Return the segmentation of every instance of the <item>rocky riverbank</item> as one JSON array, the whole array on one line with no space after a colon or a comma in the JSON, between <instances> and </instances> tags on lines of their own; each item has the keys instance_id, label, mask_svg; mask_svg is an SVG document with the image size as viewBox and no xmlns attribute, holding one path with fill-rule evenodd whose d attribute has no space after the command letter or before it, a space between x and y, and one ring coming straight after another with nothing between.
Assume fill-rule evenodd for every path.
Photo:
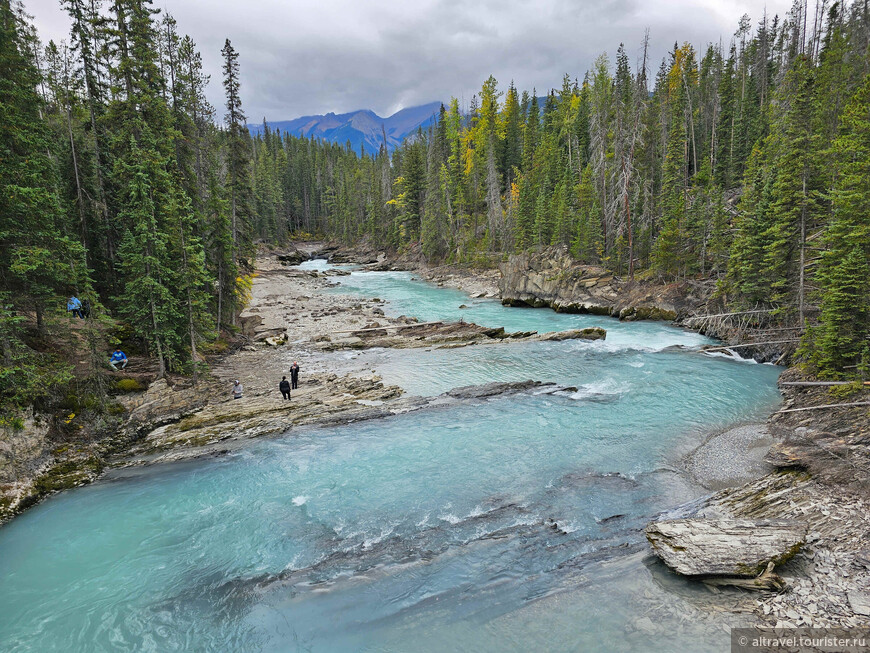
<instances>
[{"instance_id":1,"label":"rocky riverbank","mask_svg":"<svg viewBox=\"0 0 870 653\"><path fill-rule=\"evenodd\" d=\"M564 247L554 247L536 253L512 255L500 265L499 294L504 305L548 307L559 312L596 314L617 317L621 320L667 320L723 341L717 348L725 352L728 346L737 347L733 352L743 358L752 358L759 362L785 363L797 346L796 331L782 328L765 329L769 317L764 310L730 313L726 312L724 300L714 294L715 284L710 280L703 281L689 280L666 284L650 280L634 281L618 277L602 267L577 263Z\"/></svg>"},{"instance_id":2,"label":"rocky riverbank","mask_svg":"<svg viewBox=\"0 0 870 653\"><path fill-rule=\"evenodd\" d=\"M53 493L92 482L108 468L217 453L243 439L282 432L303 425L331 424L376 418L419 407L418 399L401 397L401 389L383 384L375 373L366 373L331 352L376 348L463 347L521 341L563 339L600 339L606 337L604 330L595 328L544 334L515 332L467 323L419 322L414 318L385 316L380 299L363 299L327 292L344 270L319 271L300 269L297 264L315 256L329 256L340 261L363 263L373 267L393 265L382 256L312 243L282 251L265 253L258 260L249 304L238 318L240 330L231 352L210 357L211 374L201 378L195 386L187 379L177 377L155 380L147 375L131 376L131 391L111 398L111 414L82 428L72 445L54 445L48 417L34 416L0 443L0 524ZM491 274L464 273L448 268L435 268L423 274L434 282L473 291L478 296L490 296L496 291ZM302 368L300 385L288 403L281 399L276 384L296 360ZM232 401L229 389L237 378L244 387L244 401Z\"/></svg>"},{"instance_id":3,"label":"rocky riverbank","mask_svg":"<svg viewBox=\"0 0 870 653\"><path fill-rule=\"evenodd\" d=\"M840 399L827 388L783 386L783 411L772 416L766 425L745 425L712 435L680 463L695 482L715 492L700 504L678 509L672 514L702 518L792 521L807 528L806 544L778 570L788 586L784 591L764 594L755 599L755 612L759 624L774 626L854 627L870 625L870 529L865 520L870 496L870 412L864 407L795 410L870 399L867 390L855 389L852 399ZM787 332L770 345L746 346L745 329L735 327L733 321L705 319L726 310L718 300L711 300L712 288L701 284L660 284L620 280L601 268L576 264L564 249L551 249L536 255L515 255L500 265L499 294L504 304L549 307L558 311L603 314L624 319L666 319L726 340L726 344L741 345L735 352L760 361L781 362L795 346ZM464 275L447 268L426 277L461 287ZM780 380L788 382L803 379L798 369L788 369ZM492 273L476 276L492 281Z\"/></svg>"},{"instance_id":4,"label":"rocky riverbank","mask_svg":"<svg viewBox=\"0 0 870 653\"><path fill-rule=\"evenodd\" d=\"M762 461L772 471L741 486L721 489L702 502L664 515L664 519L689 517L705 520L739 519L760 523L770 520L791 523L806 529L805 543L795 555L777 570L787 586L783 591L763 594L756 598L756 613L760 624L775 627L850 627L870 625L870 529L866 517L870 502L870 455L866 446L870 438L870 415L865 407L819 408L835 403L850 403L831 395L829 388L820 387L782 386L785 398L783 408L769 420L767 427L775 440ZM782 374L781 383L799 381L802 375L794 368ZM730 542L732 550L741 554L739 538ZM696 463L690 455L690 467Z\"/></svg>"},{"instance_id":5,"label":"rocky riverbank","mask_svg":"<svg viewBox=\"0 0 870 653\"><path fill-rule=\"evenodd\" d=\"M707 301L706 292L688 284L671 284L667 285L621 280L601 267L578 264L564 248L551 248L540 253L513 255L500 266L501 276L499 287L502 302L508 305L546 306L560 312L597 314L617 317L623 320L645 319L662 320L673 320L693 314Z\"/></svg>"},{"instance_id":6,"label":"rocky riverbank","mask_svg":"<svg viewBox=\"0 0 870 653\"><path fill-rule=\"evenodd\" d=\"M502 296L503 303L612 315L624 319L672 319L709 312L703 290L685 287L626 283L590 266L573 265L560 251L536 258L512 257L499 272L464 270L448 266L428 268L412 260L393 260L378 252L355 252L312 244L260 257L249 306L240 316L241 331L234 352L211 359L212 375L195 386L178 379L156 381L146 390L117 396L118 412L87 445L44 454L45 424L33 419L4 446L15 448L16 466L0 480L0 520L7 519L50 493L92 481L108 467L141 464L219 453L248 438L283 432L302 425L331 424L383 417L437 403L443 404L517 390L509 387L459 389L430 401L410 397L331 352L374 347L449 347L543 338L535 333L512 334L471 324L421 323L407 317L387 318L378 299L366 300L327 292L343 270L316 271L297 268L295 264L316 255L365 265L372 269L411 269L433 283L460 288L478 297ZM755 598L755 610L760 622L772 625L866 625L870 616L870 527L865 526L870 476L868 413L865 408L778 413L767 426L745 425L712 435L680 463L694 481L715 493L703 501L665 516L724 520L793 520L807 526L806 546L778 571L792 590ZM812 407L837 402L826 388L784 388L784 409ZM301 384L289 402L280 399L275 386L295 359L302 367ZM246 390L242 402L229 399L229 389L233 379L241 380ZM561 332L545 338L603 337L603 332ZM788 371L783 379L799 379L798 372Z\"/></svg>"}]
</instances>

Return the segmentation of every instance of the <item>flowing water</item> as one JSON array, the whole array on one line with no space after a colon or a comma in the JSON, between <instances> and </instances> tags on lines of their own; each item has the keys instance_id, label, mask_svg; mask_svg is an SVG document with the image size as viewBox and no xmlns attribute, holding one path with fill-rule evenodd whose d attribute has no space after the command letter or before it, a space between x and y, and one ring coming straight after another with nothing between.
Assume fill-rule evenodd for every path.
<instances>
[{"instance_id":1,"label":"flowing water","mask_svg":"<svg viewBox=\"0 0 870 653\"><path fill-rule=\"evenodd\" d=\"M560 384L510 396L449 402L382 420L321 429L295 430L276 438L254 441L226 457L114 472L98 483L54 497L0 529L0 651L325 651L728 650L724 628L691 627L674 615L674 636L656 642L632 626L640 614L663 602L688 609L707 600L707 594L677 580L647 556L641 528L657 512L703 495L674 469L678 456L702 441L706 432L767 415L777 404L776 367L705 356L691 350L706 339L660 323L623 323L607 318L511 308L419 282L406 273L352 273L333 291L384 298L387 313L413 315L422 320L459 319L515 330L551 331L599 324L608 330L607 340L479 345L456 349L342 352L413 394L435 396L455 386L532 379Z\"/></svg>"}]
</instances>

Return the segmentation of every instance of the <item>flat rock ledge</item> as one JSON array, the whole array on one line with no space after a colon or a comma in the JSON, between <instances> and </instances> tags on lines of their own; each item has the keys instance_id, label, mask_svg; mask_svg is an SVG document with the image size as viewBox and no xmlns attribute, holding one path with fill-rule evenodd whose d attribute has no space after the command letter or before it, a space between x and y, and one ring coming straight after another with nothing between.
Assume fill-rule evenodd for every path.
<instances>
[{"instance_id":1,"label":"flat rock ledge","mask_svg":"<svg viewBox=\"0 0 870 653\"><path fill-rule=\"evenodd\" d=\"M778 566L797 554L806 541L808 528L804 523L796 521L767 521L736 519L702 519L694 518L658 521L647 525L646 536L654 552L674 571L687 576L721 576L754 577L764 572L770 563Z\"/></svg>"},{"instance_id":2,"label":"flat rock ledge","mask_svg":"<svg viewBox=\"0 0 870 653\"><path fill-rule=\"evenodd\" d=\"M541 341L559 341L573 339L598 340L606 339L606 330L600 327L589 327L591 328L576 329L547 333L539 335L537 339Z\"/></svg>"}]
</instances>

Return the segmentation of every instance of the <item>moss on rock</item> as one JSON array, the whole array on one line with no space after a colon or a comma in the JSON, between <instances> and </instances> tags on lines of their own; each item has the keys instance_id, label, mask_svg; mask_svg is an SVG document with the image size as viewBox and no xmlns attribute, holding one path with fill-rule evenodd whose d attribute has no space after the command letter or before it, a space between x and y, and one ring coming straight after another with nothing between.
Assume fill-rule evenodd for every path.
<instances>
[{"instance_id":1,"label":"moss on rock","mask_svg":"<svg viewBox=\"0 0 870 653\"><path fill-rule=\"evenodd\" d=\"M36 478L33 486L40 497L52 492L67 489L88 483L95 479L104 469L104 463L101 459L94 456L85 458L68 460L55 464Z\"/></svg>"}]
</instances>

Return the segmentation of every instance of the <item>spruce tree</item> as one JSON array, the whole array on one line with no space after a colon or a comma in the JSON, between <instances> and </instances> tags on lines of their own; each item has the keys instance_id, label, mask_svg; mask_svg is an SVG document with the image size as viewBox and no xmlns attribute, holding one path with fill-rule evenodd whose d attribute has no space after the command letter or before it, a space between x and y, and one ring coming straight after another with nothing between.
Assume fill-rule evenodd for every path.
<instances>
[{"instance_id":1,"label":"spruce tree","mask_svg":"<svg viewBox=\"0 0 870 653\"><path fill-rule=\"evenodd\" d=\"M806 239L818 208L815 199L817 192L815 161L818 140L812 125L813 78L806 57L798 57L788 74L779 96L780 105L784 108L781 119L774 123L775 139L768 140L768 145L776 148L776 162L771 191L773 199L771 206L770 225L765 235L764 259L762 272L769 287L768 301L779 305L795 303L800 323L804 320L805 299L804 271Z\"/></svg>"},{"instance_id":2,"label":"spruce tree","mask_svg":"<svg viewBox=\"0 0 870 653\"><path fill-rule=\"evenodd\" d=\"M127 227L119 249L123 282L123 292L118 298L120 312L133 326L136 333L145 339L158 361L158 376L163 376L176 361L175 356L183 347L178 328L184 317L174 290L182 279L173 269L173 262L170 258L170 239L157 215L170 199L160 190L166 174L162 167L162 162L152 150L141 150L135 140L131 144L131 164L123 164L129 195L119 216Z\"/></svg>"},{"instance_id":3,"label":"spruce tree","mask_svg":"<svg viewBox=\"0 0 870 653\"><path fill-rule=\"evenodd\" d=\"M51 305L60 303L59 295L70 292L85 293L89 288L83 246L66 235L65 221L55 190L57 186L57 172L49 155L51 146L46 126L42 119L43 102L35 91L41 78L33 62L33 49L28 42L24 17L5 0L0 2L0 291L12 291L17 306L34 310L38 327L42 330L44 314Z\"/></svg>"},{"instance_id":4,"label":"spruce tree","mask_svg":"<svg viewBox=\"0 0 870 653\"><path fill-rule=\"evenodd\" d=\"M842 113L842 131L832 147L837 167L836 183L831 193L833 219L824 237L825 248L815 278L820 288L821 310L818 326L809 331L803 345L803 352L823 376L836 377L843 375L846 366L870 363L870 250L870 74Z\"/></svg>"},{"instance_id":5,"label":"spruce tree","mask_svg":"<svg viewBox=\"0 0 870 653\"><path fill-rule=\"evenodd\" d=\"M230 310L230 322L234 325L241 290L237 285L236 272L250 265L249 258L253 255L252 224L252 189L251 178L250 137L246 128L240 93L240 72L238 55L228 38L222 50L223 59L223 84L226 96L226 175L225 186L229 206L230 228L229 240L231 244L230 265L223 269L218 280L222 311ZM223 318L223 311L218 316L219 323Z\"/></svg>"},{"instance_id":6,"label":"spruce tree","mask_svg":"<svg viewBox=\"0 0 870 653\"><path fill-rule=\"evenodd\" d=\"M683 74L683 61L686 54L685 50L676 48L672 65L668 77L668 95L670 122L662 186L662 227L655 244L653 255L653 266L660 275L671 278L686 274L688 261L686 224L687 210L688 144L687 139L686 110L687 104Z\"/></svg>"}]
</instances>

